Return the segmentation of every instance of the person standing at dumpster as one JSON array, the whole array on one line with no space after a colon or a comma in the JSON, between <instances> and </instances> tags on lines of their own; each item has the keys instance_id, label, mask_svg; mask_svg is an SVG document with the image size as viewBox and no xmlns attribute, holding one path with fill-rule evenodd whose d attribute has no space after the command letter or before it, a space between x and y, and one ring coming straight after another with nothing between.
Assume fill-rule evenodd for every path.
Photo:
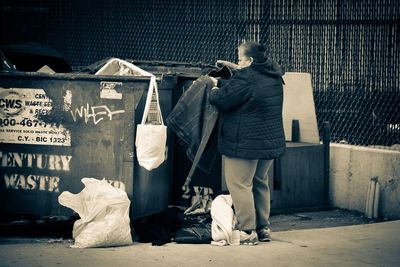
<instances>
[{"instance_id":1,"label":"person standing at dumpster","mask_svg":"<svg viewBox=\"0 0 400 267\"><path fill-rule=\"evenodd\" d=\"M238 64L220 60L216 63L237 69L229 80L213 78L214 86L209 97L210 102L220 110L220 119L218 127L218 150L222 155L222 159L224 166L224 173L228 190L231 195L237 220L237 228L240 232L240 244L254 245L261 241L270 241L269 217L270 213L270 193L268 183L268 171L274 159L282 155L286 148L282 117L283 101L283 71L278 64L271 60L266 54L266 47L256 42L248 42L238 46Z\"/></svg>"}]
</instances>

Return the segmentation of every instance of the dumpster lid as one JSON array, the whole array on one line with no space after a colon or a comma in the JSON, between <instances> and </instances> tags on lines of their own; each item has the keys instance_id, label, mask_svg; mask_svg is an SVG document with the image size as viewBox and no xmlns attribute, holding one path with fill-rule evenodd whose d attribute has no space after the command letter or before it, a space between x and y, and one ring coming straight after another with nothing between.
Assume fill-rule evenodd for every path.
<instances>
[{"instance_id":1,"label":"dumpster lid","mask_svg":"<svg viewBox=\"0 0 400 267\"><path fill-rule=\"evenodd\" d=\"M206 64L199 62L195 63L191 62L162 61L149 61L141 60L125 59L126 62L133 64L138 67L157 76L168 75L175 75L183 77L195 78L208 73L211 70L216 68L214 65ZM76 71L90 74L94 74L104 66L111 58L109 57L87 66L77 67Z\"/></svg>"},{"instance_id":2,"label":"dumpster lid","mask_svg":"<svg viewBox=\"0 0 400 267\"><path fill-rule=\"evenodd\" d=\"M129 62L126 61L118 58L110 58L104 65L94 74L97 75L108 75L129 76L154 76L153 74L142 69Z\"/></svg>"}]
</instances>

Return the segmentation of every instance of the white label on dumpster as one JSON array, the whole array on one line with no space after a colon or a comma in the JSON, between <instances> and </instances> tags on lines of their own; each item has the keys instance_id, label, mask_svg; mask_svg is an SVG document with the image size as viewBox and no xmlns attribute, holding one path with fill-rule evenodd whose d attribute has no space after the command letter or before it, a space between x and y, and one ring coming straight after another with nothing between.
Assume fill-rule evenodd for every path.
<instances>
[{"instance_id":1,"label":"white label on dumpster","mask_svg":"<svg viewBox=\"0 0 400 267\"><path fill-rule=\"evenodd\" d=\"M71 133L61 125L47 123L40 118L43 116L49 115L52 109L52 100L46 96L45 90L41 89L12 88L10 89L0 88L0 143L28 144L39 145L66 146L71 146Z\"/></svg>"},{"instance_id":2,"label":"white label on dumpster","mask_svg":"<svg viewBox=\"0 0 400 267\"><path fill-rule=\"evenodd\" d=\"M116 86L118 85L122 85L122 83L120 82L101 82L100 85L100 98L105 99L122 99L122 93L118 93L115 89Z\"/></svg>"}]
</instances>

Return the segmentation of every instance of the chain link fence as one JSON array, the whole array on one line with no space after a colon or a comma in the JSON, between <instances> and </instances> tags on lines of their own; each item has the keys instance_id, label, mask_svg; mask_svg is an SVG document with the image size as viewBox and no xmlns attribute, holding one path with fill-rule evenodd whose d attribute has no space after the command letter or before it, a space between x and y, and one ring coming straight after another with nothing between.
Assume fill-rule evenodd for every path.
<instances>
[{"instance_id":1,"label":"chain link fence","mask_svg":"<svg viewBox=\"0 0 400 267\"><path fill-rule=\"evenodd\" d=\"M315 1L309 0L162 0L68 0L15 1L7 0L3 6L1 20L2 43L6 42L34 40L43 42L63 53L72 66L87 65L107 57L152 61L173 61L212 64L218 59L237 61L235 48L245 40L259 41L267 44L272 57L283 65L286 71L311 72L318 123L321 128L325 120L331 123L331 141L360 145L396 146L400 141L400 0L360 0L356 1L340 0Z\"/></svg>"}]
</instances>

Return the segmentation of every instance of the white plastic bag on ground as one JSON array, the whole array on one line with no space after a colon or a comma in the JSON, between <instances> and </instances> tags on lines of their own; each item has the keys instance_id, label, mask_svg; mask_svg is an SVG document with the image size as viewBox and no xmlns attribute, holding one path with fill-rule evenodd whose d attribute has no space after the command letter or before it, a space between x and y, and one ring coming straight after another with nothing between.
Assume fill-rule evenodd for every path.
<instances>
[{"instance_id":1,"label":"white plastic bag on ground","mask_svg":"<svg viewBox=\"0 0 400 267\"><path fill-rule=\"evenodd\" d=\"M235 230L236 222L236 217L232 207L233 203L232 199L230 195L218 195L212 203L210 213L211 213L212 221L211 229L212 235L212 245L240 245L240 234L238 230Z\"/></svg>"},{"instance_id":2,"label":"white plastic bag on ground","mask_svg":"<svg viewBox=\"0 0 400 267\"><path fill-rule=\"evenodd\" d=\"M73 194L67 191L62 192L58 199L59 203L64 206L72 209L79 214L80 219L75 222L73 228L73 233L74 245L70 247L78 248L101 247L118 246L129 245L133 243L131 234L129 213L130 201L126 193L122 190L114 187L105 181L92 178L84 178L81 180L85 187L79 194Z\"/></svg>"}]
</instances>

